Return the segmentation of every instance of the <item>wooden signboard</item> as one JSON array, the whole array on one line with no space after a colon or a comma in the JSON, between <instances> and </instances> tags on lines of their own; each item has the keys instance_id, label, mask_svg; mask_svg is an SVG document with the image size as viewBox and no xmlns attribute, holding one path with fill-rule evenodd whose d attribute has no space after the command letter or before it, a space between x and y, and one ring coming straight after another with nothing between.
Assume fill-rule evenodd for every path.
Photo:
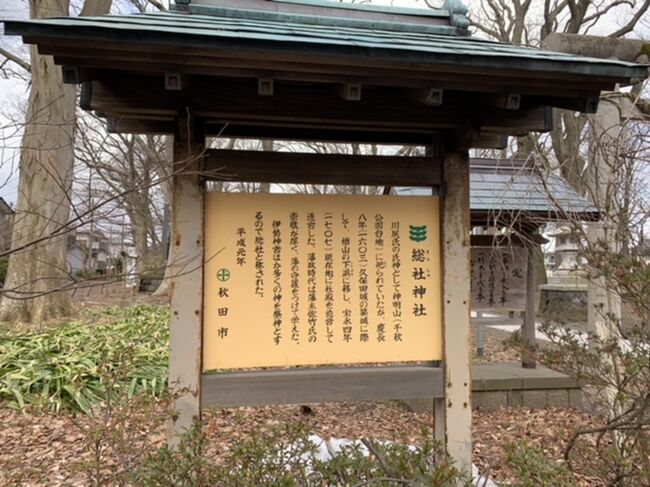
<instances>
[{"instance_id":1,"label":"wooden signboard","mask_svg":"<svg viewBox=\"0 0 650 487\"><path fill-rule=\"evenodd\" d=\"M524 310L526 306L526 283L528 250L523 247L472 246L471 251L471 305L473 310Z\"/></svg>"},{"instance_id":2,"label":"wooden signboard","mask_svg":"<svg viewBox=\"0 0 650 487\"><path fill-rule=\"evenodd\" d=\"M439 199L434 197L244 194L206 193L205 198L205 251L203 333L203 370L310 365L419 361L441 360L442 356Z\"/></svg>"}]
</instances>

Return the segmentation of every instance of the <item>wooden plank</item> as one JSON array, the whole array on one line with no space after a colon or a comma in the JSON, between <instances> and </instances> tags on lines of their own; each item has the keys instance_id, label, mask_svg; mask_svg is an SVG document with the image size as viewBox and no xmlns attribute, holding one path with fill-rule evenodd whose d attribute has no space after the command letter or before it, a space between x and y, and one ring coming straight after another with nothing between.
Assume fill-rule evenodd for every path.
<instances>
[{"instance_id":1,"label":"wooden plank","mask_svg":"<svg viewBox=\"0 0 650 487\"><path fill-rule=\"evenodd\" d=\"M327 130L312 128L307 126L293 127L270 125L244 125L211 123L207 120L206 135L227 138L254 139L268 139L276 141L312 141L342 143L362 143L384 145L425 145L429 143L432 135L430 131L412 132L386 129L382 130L341 130L331 129ZM107 119L107 130L111 133L140 134L174 134L174 120L154 120L134 118L117 117ZM475 148L485 148L502 149L507 147L508 139L507 135L482 132L476 141Z\"/></svg>"},{"instance_id":2,"label":"wooden plank","mask_svg":"<svg viewBox=\"0 0 650 487\"><path fill-rule=\"evenodd\" d=\"M167 121L161 120L127 119L128 118L108 118L106 121L106 128L109 133L136 134L171 135L175 132L174 128L175 122L172 120Z\"/></svg>"},{"instance_id":3,"label":"wooden plank","mask_svg":"<svg viewBox=\"0 0 650 487\"><path fill-rule=\"evenodd\" d=\"M277 141L312 141L342 143L362 143L384 145L423 145L431 140L431 131L416 132L392 130L388 129L371 131L354 129L344 130L311 128L307 126L293 127L270 125L245 125L208 123L206 130L207 136L226 138L255 139L267 139ZM174 134L173 121L130 118L116 116L107 119L107 130L111 133L146 134ZM499 135L490 140L500 139L504 137ZM479 147L488 147L483 144ZM489 142L489 138L484 141Z\"/></svg>"},{"instance_id":4,"label":"wooden plank","mask_svg":"<svg viewBox=\"0 0 650 487\"><path fill-rule=\"evenodd\" d=\"M170 71L181 71L186 74L231 77L257 78L272 75L275 79L306 82L331 83L356 83L365 85L425 88L434 84L441 89L500 94L505 86L516 86L523 95L535 95L542 98L546 95L572 97L577 100L583 99L587 91L590 97L595 91L613 88L611 83L593 83L593 79L583 80L577 89L575 84L564 81L550 80L540 81L536 78L510 79L487 77L478 73L467 77L455 73L396 70L385 70L352 66L321 65L308 62L298 63L283 62L277 63L271 68L266 60L219 58L182 54L174 55L158 52L125 53L88 48L68 47L64 50L60 47L54 48L48 45L38 50L43 54L54 55L55 64L68 64L78 66L84 71L88 69L96 71L85 75L85 79L101 79L96 73L97 69L110 70L119 65L120 69L132 71L138 74L152 74Z\"/></svg>"},{"instance_id":5,"label":"wooden plank","mask_svg":"<svg viewBox=\"0 0 650 487\"><path fill-rule=\"evenodd\" d=\"M206 154L205 176L212 179L251 182L278 183L352 185L386 185L390 184L408 186L418 185L435 186L441 184L441 160L427 157L371 156L332 154L221 150L208 150Z\"/></svg>"},{"instance_id":6,"label":"wooden plank","mask_svg":"<svg viewBox=\"0 0 650 487\"><path fill-rule=\"evenodd\" d=\"M193 425L200 417L200 383L202 352L203 264L203 197L199 174L202 168L201 156L204 146L204 133L192 117L180 117L174 144L174 165L172 209L171 285L169 373L170 391L175 394L174 407L178 414L170 424L167 440L172 447L177 446L181 434Z\"/></svg>"},{"instance_id":7,"label":"wooden plank","mask_svg":"<svg viewBox=\"0 0 650 487\"><path fill-rule=\"evenodd\" d=\"M481 105L480 98L459 98L455 101L448 95L448 103L441 107L431 107L399 96L399 90L367 88L361 101L350 103L342 100L325 85L294 85L276 86L274 97L257 97L257 80L193 80L191 93L165 92L162 78L130 78L127 83L122 79L92 82L91 108L104 113L147 116L173 116L181 103L197 107L196 114L206 119L242 124L263 123L274 123L298 126L307 123L322 128L355 126L358 130L379 128L435 132L437 129L466 127L469 121L491 132L520 133L527 131L545 131L549 129L549 118L545 107L527 107L517 111L499 109Z\"/></svg>"},{"instance_id":8,"label":"wooden plank","mask_svg":"<svg viewBox=\"0 0 650 487\"><path fill-rule=\"evenodd\" d=\"M249 139L268 139L278 141L311 141L352 143L365 143L383 145L422 145L428 143L431 139L432 133L428 130L414 131L395 128L378 128L370 130L355 127L335 128L319 128L304 124L297 126L270 124L223 124L215 123L208 125L208 133L225 137L231 137Z\"/></svg>"},{"instance_id":9,"label":"wooden plank","mask_svg":"<svg viewBox=\"0 0 650 487\"><path fill-rule=\"evenodd\" d=\"M516 135L524 135L532 131L537 132L550 132L553 128L553 109L549 106L536 106L525 109L515 110L499 109L499 118L495 121L491 112L480 109L483 114L478 123L482 131L505 134Z\"/></svg>"},{"instance_id":10,"label":"wooden plank","mask_svg":"<svg viewBox=\"0 0 650 487\"><path fill-rule=\"evenodd\" d=\"M471 396L471 334L470 311L470 240L469 195L469 157L466 151L445 154L443 165L443 176L444 180L442 214L443 309L442 307L444 354L443 366L445 381L444 403L438 400L435 404L435 423L438 428L444 423L445 427L444 444L447 451L455 461L457 467L466 472L471 472L472 446L472 437L471 433L472 417L470 400ZM438 438L442 439L440 433L437 433Z\"/></svg>"},{"instance_id":11,"label":"wooden plank","mask_svg":"<svg viewBox=\"0 0 650 487\"><path fill-rule=\"evenodd\" d=\"M508 136L503 134L495 134L482 131L477 138L473 148L488 149L506 149L508 146Z\"/></svg>"},{"instance_id":12,"label":"wooden plank","mask_svg":"<svg viewBox=\"0 0 650 487\"><path fill-rule=\"evenodd\" d=\"M532 244L543 244L548 243L548 240L543 237L538 233L534 233L536 234L523 236L515 234L509 235L471 235L470 239L472 247L528 247Z\"/></svg>"},{"instance_id":13,"label":"wooden plank","mask_svg":"<svg viewBox=\"0 0 650 487\"><path fill-rule=\"evenodd\" d=\"M327 368L253 371L216 374L203 374L201 378L201 402L204 407L229 407L322 402L403 399L422 397L440 397L442 393L442 372L440 368L425 366L389 366L384 367Z\"/></svg>"},{"instance_id":14,"label":"wooden plank","mask_svg":"<svg viewBox=\"0 0 650 487\"><path fill-rule=\"evenodd\" d=\"M543 98L546 103L555 107L585 113L592 114L597 113L600 100L600 93L595 93L590 96L580 97L582 98L560 97L554 96L538 97L541 99Z\"/></svg>"}]
</instances>

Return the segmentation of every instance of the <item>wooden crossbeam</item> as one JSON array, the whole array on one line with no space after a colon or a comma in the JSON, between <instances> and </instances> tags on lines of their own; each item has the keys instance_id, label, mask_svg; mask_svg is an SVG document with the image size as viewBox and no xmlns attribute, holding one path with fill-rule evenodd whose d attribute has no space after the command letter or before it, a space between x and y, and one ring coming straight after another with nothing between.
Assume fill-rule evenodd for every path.
<instances>
[{"instance_id":1,"label":"wooden crossbeam","mask_svg":"<svg viewBox=\"0 0 650 487\"><path fill-rule=\"evenodd\" d=\"M445 89L456 89L502 93L505 86L523 95L533 94L581 97L585 91L612 90L617 82L625 82L624 78L608 78L571 74L538 72L535 77L530 77L529 73L504 69L488 71L452 64L419 65L415 68L408 62L381 62L373 58L366 59L325 56L319 56L317 60L311 55L293 52L289 55L266 51L262 54L251 50L168 46L163 50L156 46L139 43L120 43L98 39L91 45L81 45L74 39L45 39L28 35L24 37L26 43L38 43L41 54L53 55L58 64L75 64L81 67L128 70L136 73L173 71L178 69L187 74L201 74L221 76L244 76L261 77L273 73L273 78L319 81L337 83L350 82L352 76L356 82L367 84L385 84L397 86L435 86ZM264 57L264 62L260 63L260 56Z\"/></svg>"},{"instance_id":2,"label":"wooden crossbeam","mask_svg":"<svg viewBox=\"0 0 650 487\"><path fill-rule=\"evenodd\" d=\"M519 110L506 110L482 104L480 95L446 96L444 106L428 106L400 95L400 90L376 87L365 89L361 100L351 103L341 99L326 85L308 85L298 84L277 88L273 97L257 97L257 80L193 79L191 92L166 91L161 79L154 77L131 78L126 82L118 77L83 85L85 108L109 114L116 118L123 116L149 118L153 116L174 118L184 107L193 106L196 115L208 120L242 125L271 124L299 127L308 124L314 129L345 129L366 130L386 129L405 132L433 132L443 129L461 129L469 123L486 132L517 135L533 131L547 132L551 127L552 120L545 106L524 106Z\"/></svg>"},{"instance_id":3,"label":"wooden crossbeam","mask_svg":"<svg viewBox=\"0 0 650 487\"><path fill-rule=\"evenodd\" d=\"M433 135L430 131L424 131L418 132L386 130L342 130L330 129L326 130L302 126L298 127L292 127L272 125L242 125L215 123L207 120L206 136L215 137L261 140L290 141L310 141L340 143L353 143L387 145L430 145ZM157 120L117 117L107 118L107 129L109 133L166 135L173 134L175 125L173 120ZM507 147L508 139L507 135L482 132L478 137L474 147L485 149L502 149Z\"/></svg>"},{"instance_id":4,"label":"wooden crossbeam","mask_svg":"<svg viewBox=\"0 0 650 487\"><path fill-rule=\"evenodd\" d=\"M373 185L432 186L439 185L441 181L441 159L425 157L369 156L330 154L222 150L215 149L206 151L205 162L205 178L212 179L252 182L307 184L358 185Z\"/></svg>"},{"instance_id":5,"label":"wooden crossbeam","mask_svg":"<svg viewBox=\"0 0 650 487\"><path fill-rule=\"evenodd\" d=\"M385 400L415 397L442 397L443 377L441 369L427 366L386 366L376 367L326 368L288 370L273 370L211 374L203 374L201 378L201 402L204 407L227 407L309 403L316 402Z\"/></svg>"}]
</instances>

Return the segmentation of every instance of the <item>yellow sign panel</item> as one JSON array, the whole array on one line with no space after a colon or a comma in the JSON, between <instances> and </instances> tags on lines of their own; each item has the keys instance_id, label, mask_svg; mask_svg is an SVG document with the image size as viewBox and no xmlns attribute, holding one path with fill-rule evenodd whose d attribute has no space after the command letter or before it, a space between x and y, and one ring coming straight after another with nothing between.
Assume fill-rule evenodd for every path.
<instances>
[{"instance_id":1,"label":"yellow sign panel","mask_svg":"<svg viewBox=\"0 0 650 487\"><path fill-rule=\"evenodd\" d=\"M232 194L214 192L205 194L205 233L203 370L279 366L441 360L441 316L439 203L436 197L283 195L273 194Z\"/></svg>"}]
</instances>

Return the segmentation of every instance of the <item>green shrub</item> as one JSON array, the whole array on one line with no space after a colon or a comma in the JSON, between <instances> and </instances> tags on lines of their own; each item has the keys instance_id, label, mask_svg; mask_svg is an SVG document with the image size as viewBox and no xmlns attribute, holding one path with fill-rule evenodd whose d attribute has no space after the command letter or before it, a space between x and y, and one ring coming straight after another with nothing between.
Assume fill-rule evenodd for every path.
<instances>
[{"instance_id":1,"label":"green shrub","mask_svg":"<svg viewBox=\"0 0 650 487\"><path fill-rule=\"evenodd\" d=\"M445 456L439 452L430 439L432 435L424 431L419 445L415 447L389 442L380 442L364 439L362 444L355 444L344 447L330 461L318 461L314 455L317 448L310 439L308 427L301 424L289 424L282 427L276 427L266 434L256 433L239 444L216 462L205 457L203 451L206 445L206 439L197 426L181 438L180 445L175 451L165 446L148 456L130 479L134 485L164 487L236 486L241 487L344 486L363 485L384 487L395 486L409 486L454 487L471 485L470 481L459 473Z\"/></svg>"},{"instance_id":2,"label":"green shrub","mask_svg":"<svg viewBox=\"0 0 650 487\"><path fill-rule=\"evenodd\" d=\"M556 463L550 459L538 448L532 446L525 442L520 442L508 446L507 450L506 463L512 468L514 475L517 480L513 485L517 487L574 487L577 485L573 476L569 469L564 465Z\"/></svg>"},{"instance_id":3,"label":"green shrub","mask_svg":"<svg viewBox=\"0 0 650 487\"><path fill-rule=\"evenodd\" d=\"M71 322L39 332L0 332L0 400L13 408L22 409L29 405L41 406L57 412L62 409L90 412L94 405L123 390L130 396L142 392L159 395L166 389L168 328L168 310L160 307L139 306L132 308L111 308L95 314L92 318L96 323Z\"/></svg>"}]
</instances>

